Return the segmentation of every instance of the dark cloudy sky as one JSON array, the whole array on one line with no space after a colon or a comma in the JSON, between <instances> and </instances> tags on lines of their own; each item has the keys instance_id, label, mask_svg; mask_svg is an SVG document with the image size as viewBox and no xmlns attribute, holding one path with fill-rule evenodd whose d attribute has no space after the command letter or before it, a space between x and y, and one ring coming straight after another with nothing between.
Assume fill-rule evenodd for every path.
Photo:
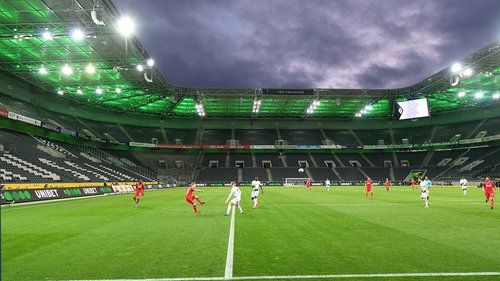
<instances>
[{"instance_id":1,"label":"dark cloudy sky","mask_svg":"<svg viewBox=\"0 0 500 281\"><path fill-rule=\"evenodd\" d=\"M473 52L500 38L500 0L252 0L114 0L122 14L128 14L138 22L138 37L168 81L180 85L194 87L280 88L393 88L409 86L431 75Z\"/></svg>"}]
</instances>

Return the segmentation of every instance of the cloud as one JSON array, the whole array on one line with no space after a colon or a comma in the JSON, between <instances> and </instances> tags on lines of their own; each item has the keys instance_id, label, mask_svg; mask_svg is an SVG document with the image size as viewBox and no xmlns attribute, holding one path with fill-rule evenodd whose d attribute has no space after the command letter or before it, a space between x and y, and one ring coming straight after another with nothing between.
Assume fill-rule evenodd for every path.
<instances>
[{"instance_id":1,"label":"cloud","mask_svg":"<svg viewBox=\"0 0 500 281\"><path fill-rule=\"evenodd\" d=\"M143 0L139 1L114 0L123 13L133 12L136 18L141 18L139 40L156 62L167 80L175 84L193 87L273 88L395 88L408 86L416 83L463 57L498 39L500 2L489 0L424 0L414 1L382 0L302 1L298 0L210 1Z\"/></svg>"}]
</instances>

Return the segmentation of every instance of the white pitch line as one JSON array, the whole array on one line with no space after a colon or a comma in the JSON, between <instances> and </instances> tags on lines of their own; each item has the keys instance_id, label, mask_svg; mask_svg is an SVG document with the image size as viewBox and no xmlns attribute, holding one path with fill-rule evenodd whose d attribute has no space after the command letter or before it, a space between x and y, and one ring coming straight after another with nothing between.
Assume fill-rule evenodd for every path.
<instances>
[{"instance_id":1,"label":"white pitch line","mask_svg":"<svg viewBox=\"0 0 500 281\"><path fill-rule=\"evenodd\" d=\"M228 279L224 277L197 277L175 278L142 279L108 279L70 280L62 280L65 281L136 281L134 280L141 281L207 281L230 280L259 280L282 279L286 280L297 279L325 279L348 278L370 278L413 277L435 277L446 276L450 277L471 276L500 276L500 272L430 272L428 273L405 273L359 274L342 274L320 275L287 275L281 276L277 275L275 276L244 276L232 277Z\"/></svg>"},{"instance_id":2,"label":"white pitch line","mask_svg":"<svg viewBox=\"0 0 500 281\"><path fill-rule=\"evenodd\" d=\"M231 219L229 236L228 247L227 253L225 270L224 279L229 280L233 278L233 268L234 246L234 236L235 214L235 206L232 206Z\"/></svg>"}]
</instances>

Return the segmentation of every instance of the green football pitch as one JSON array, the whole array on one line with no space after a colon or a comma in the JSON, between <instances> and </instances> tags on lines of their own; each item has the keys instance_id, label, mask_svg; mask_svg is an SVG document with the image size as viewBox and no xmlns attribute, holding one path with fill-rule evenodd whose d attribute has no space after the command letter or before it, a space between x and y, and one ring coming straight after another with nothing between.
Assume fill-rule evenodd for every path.
<instances>
[{"instance_id":1,"label":"green football pitch","mask_svg":"<svg viewBox=\"0 0 500 281\"><path fill-rule=\"evenodd\" d=\"M232 216L223 216L226 209L224 202L229 192L229 187L206 187L204 193L197 194L207 203L200 207L201 216L196 216L185 200L185 187L147 192L137 209L134 205L131 194L107 196L73 200L9 206L1 208L1 224L2 280L221 280L225 278L239 280L380 280L500 280L500 203L494 211L485 203L482 190L470 187L466 198L459 188L432 187L430 195L430 208L424 208L419 190L406 187L392 187L388 193L383 187L374 187L375 199L365 199L364 187L332 187L329 193L322 187L313 187L312 191L306 192L304 187L264 187L264 193L260 196L258 209L251 209L250 187L242 187L244 215L237 212Z\"/></svg>"}]
</instances>

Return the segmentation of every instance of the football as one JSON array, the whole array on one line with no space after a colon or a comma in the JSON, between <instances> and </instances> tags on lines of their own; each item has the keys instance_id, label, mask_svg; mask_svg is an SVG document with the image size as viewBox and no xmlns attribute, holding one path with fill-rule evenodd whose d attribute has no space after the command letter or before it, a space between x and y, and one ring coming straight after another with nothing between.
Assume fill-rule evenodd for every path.
<instances>
[{"instance_id":1,"label":"football","mask_svg":"<svg viewBox=\"0 0 500 281\"><path fill-rule=\"evenodd\" d=\"M301 174L302 172L303 174L304 170L303 168L299 168L298 170Z\"/></svg>"}]
</instances>

